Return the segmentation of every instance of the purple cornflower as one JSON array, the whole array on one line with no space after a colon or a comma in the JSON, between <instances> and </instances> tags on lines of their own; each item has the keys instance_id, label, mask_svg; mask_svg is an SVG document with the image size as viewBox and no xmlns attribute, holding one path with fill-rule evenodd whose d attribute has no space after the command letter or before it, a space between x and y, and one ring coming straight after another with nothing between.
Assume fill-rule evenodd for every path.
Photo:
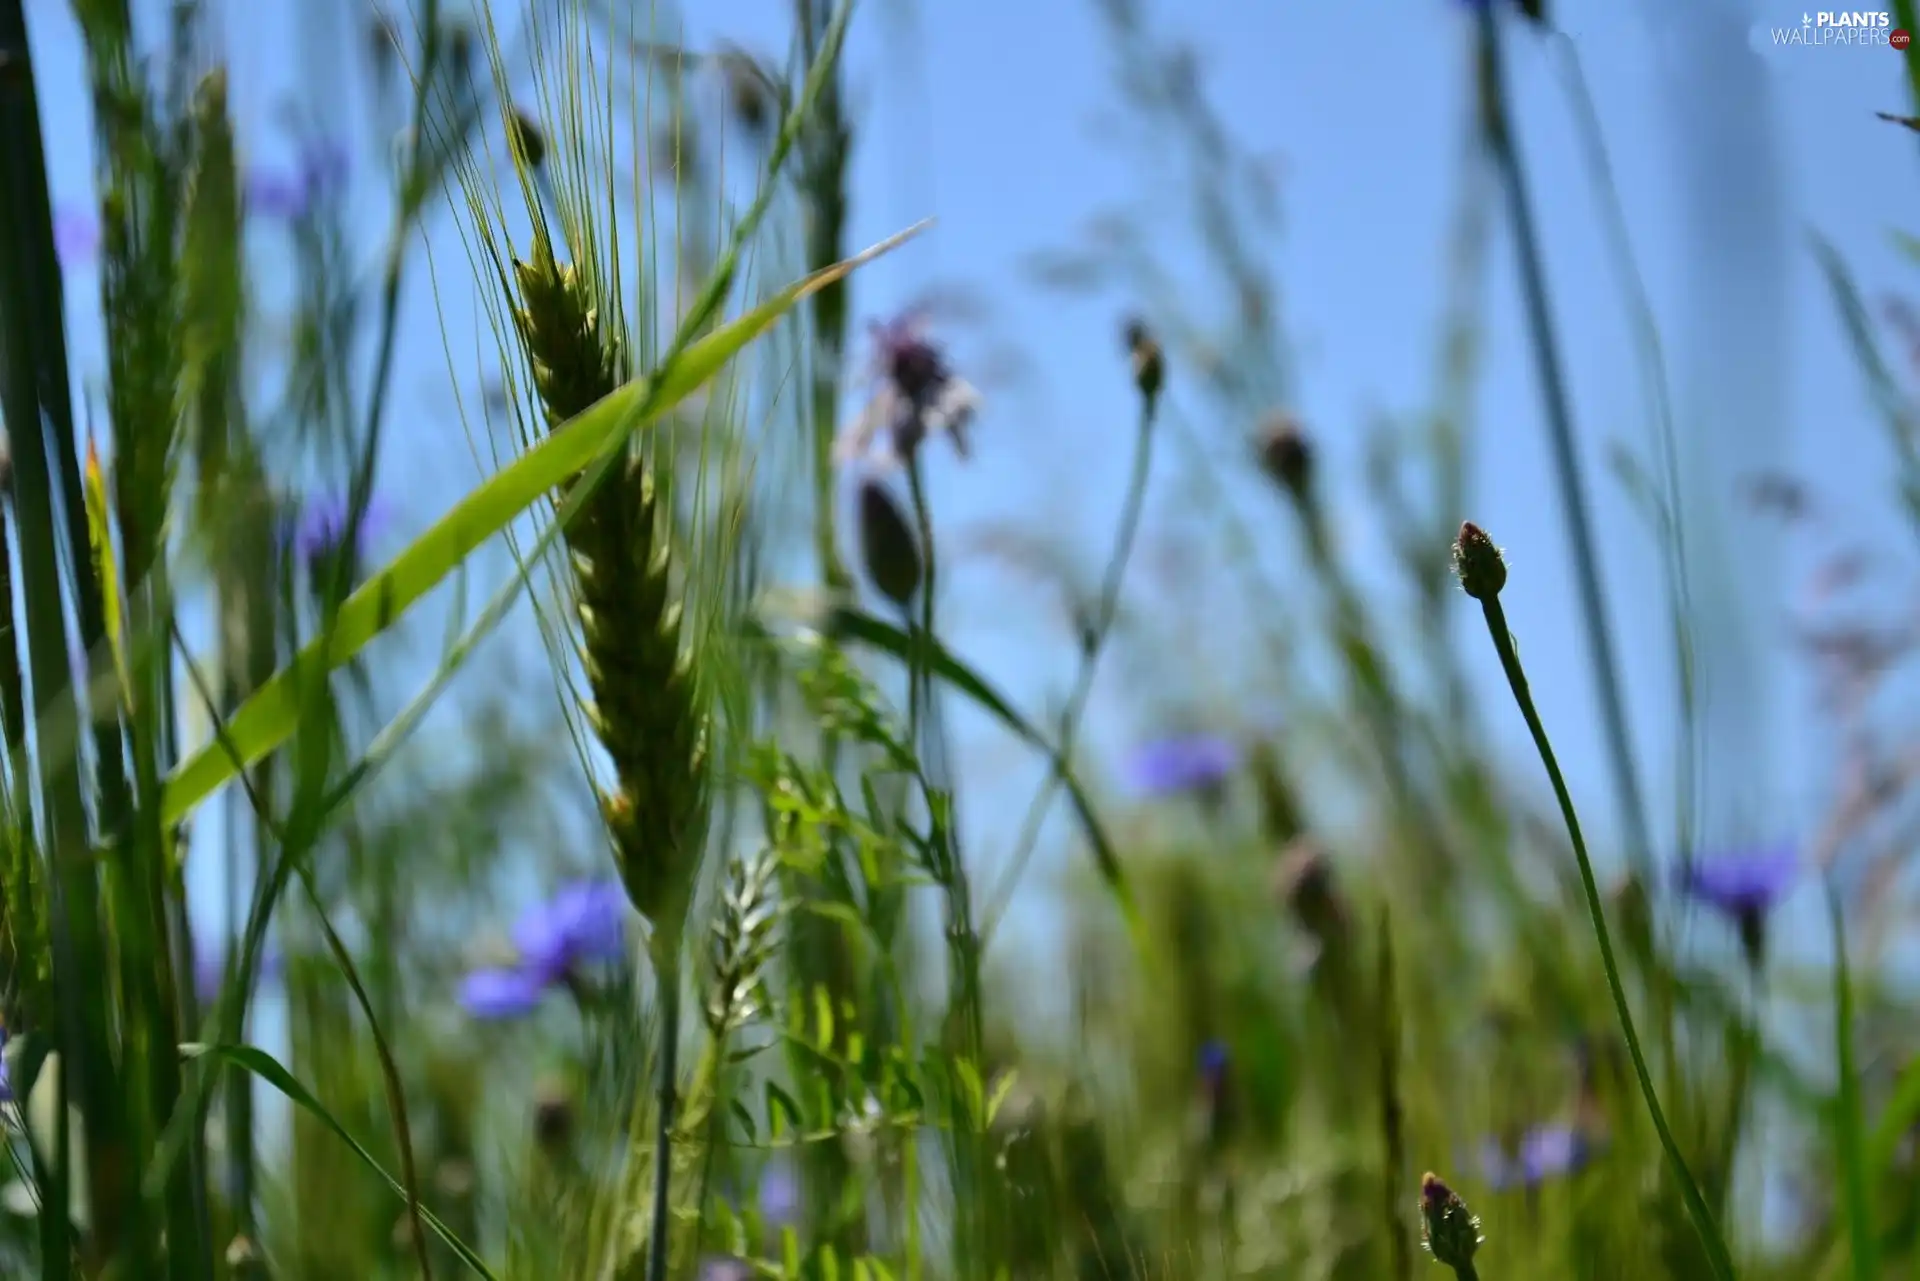
<instances>
[{"instance_id":1,"label":"purple cornflower","mask_svg":"<svg viewBox=\"0 0 1920 1281\"><path fill-rule=\"evenodd\" d=\"M774 1158L763 1171L759 1185L757 1198L758 1208L762 1219L766 1224L776 1227L798 1223L801 1211L802 1197L800 1184L790 1159L783 1156Z\"/></svg>"},{"instance_id":2,"label":"purple cornflower","mask_svg":"<svg viewBox=\"0 0 1920 1281\"><path fill-rule=\"evenodd\" d=\"M625 890L618 881L567 883L548 903L523 914L512 935L521 956L521 967L550 983L559 981L578 966L586 963L618 961L626 955L626 919L629 908Z\"/></svg>"},{"instance_id":3,"label":"purple cornflower","mask_svg":"<svg viewBox=\"0 0 1920 1281\"><path fill-rule=\"evenodd\" d=\"M519 958L515 966L480 969L469 974L461 985L460 1000L472 1015L484 1019L516 1019L532 1012L552 987L568 983L588 964L618 961L626 955L627 898L618 881L568 883L550 900L526 911L514 927L513 940Z\"/></svg>"},{"instance_id":4,"label":"purple cornflower","mask_svg":"<svg viewBox=\"0 0 1920 1281\"><path fill-rule=\"evenodd\" d=\"M300 506L290 531L293 550L300 561L310 567L325 561L338 551L347 534L351 515L350 499L345 493L330 493L306 500ZM390 513L382 501L376 497L370 499L358 527L353 556L356 562L364 558L372 543L388 522Z\"/></svg>"},{"instance_id":5,"label":"purple cornflower","mask_svg":"<svg viewBox=\"0 0 1920 1281\"><path fill-rule=\"evenodd\" d=\"M489 968L475 971L466 976L460 987L460 1002L474 1017L486 1020L504 1020L522 1017L534 1011L544 997L547 986L534 976L518 969Z\"/></svg>"},{"instance_id":6,"label":"purple cornflower","mask_svg":"<svg viewBox=\"0 0 1920 1281\"><path fill-rule=\"evenodd\" d=\"M194 978L196 998L202 1007L210 1007L215 1004L227 979L227 957L224 949L206 945L195 945ZM255 969L255 983L277 980L284 973L284 958L275 948L267 947L258 954Z\"/></svg>"},{"instance_id":7,"label":"purple cornflower","mask_svg":"<svg viewBox=\"0 0 1920 1281\"><path fill-rule=\"evenodd\" d=\"M1553 1125L1532 1128L1522 1135L1516 1152L1490 1139L1481 1148L1481 1167L1486 1183L1497 1191L1513 1188L1534 1188L1547 1181L1577 1173L1586 1166L1594 1154L1593 1146L1585 1134L1572 1126Z\"/></svg>"},{"instance_id":8,"label":"purple cornflower","mask_svg":"<svg viewBox=\"0 0 1920 1281\"><path fill-rule=\"evenodd\" d=\"M53 215L53 230L56 252L62 266L70 268L91 260L98 251L101 241L100 227L96 219L84 211L71 208L56 208Z\"/></svg>"},{"instance_id":9,"label":"purple cornflower","mask_svg":"<svg viewBox=\"0 0 1920 1281\"><path fill-rule=\"evenodd\" d=\"M970 456L966 432L980 403L976 389L953 373L942 351L925 337L921 321L912 315L870 325L877 366L877 391L859 416L844 430L835 450L841 463L866 459L889 467L911 462L922 443L931 436L946 434L963 460Z\"/></svg>"},{"instance_id":10,"label":"purple cornflower","mask_svg":"<svg viewBox=\"0 0 1920 1281\"><path fill-rule=\"evenodd\" d=\"M1791 890L1801 868L1798 853L1790 846L1780 845L1753 849L1696 860L1679 868L1677 876L1681 892L1726 916L1738 928L1749 963L1757 967L1763 958L1766 919Z\"/></svg>"},{"instance_id":11,"label":"purple cornflower","mask_svg":"<svg viewBox=\"0 0 1920 1281\"><path fill-rule=\"evenodd\" d=\"M1231 740L1215 735L1198 734L1165 738L1147 743L1134 752L1127 763L1126 774L1136 793L1151 797L1216 789L1240 765L1240 748Z\"/></svg>"},{"instance_id":12,"label":"purple cornflower","mask_svg":"<svg viewBox=\"0 0 1920 1281\"><path fill-rule=\"evenodd\" d=\"M303 149L298 163L292 171L261 166L249 170L245 183L245 198L250 211L288 222L300 220L309 214L317 202L345 187L350 162L344 148L331 140L311 140Z\"/></svg>"}]
</instances>

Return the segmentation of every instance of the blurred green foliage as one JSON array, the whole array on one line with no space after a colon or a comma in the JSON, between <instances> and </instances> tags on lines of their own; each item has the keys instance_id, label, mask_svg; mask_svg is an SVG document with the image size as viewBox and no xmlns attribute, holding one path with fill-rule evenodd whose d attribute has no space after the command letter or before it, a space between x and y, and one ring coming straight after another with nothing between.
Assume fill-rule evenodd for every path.
<instances>
[{"instance_id":1,"label":"blurred green foliage","mask_svg":"<svg viewBox=\"0 0 1920 1281\"><path fill-rule=\"evenodd\" d=\"M243 165L216 26L197 3L173 4L154 50L123 2L78 0L99 161L99 299L68 294L77 244L50 201L24 0L0 0L0 414L8 429L0 632L0 998L7 1078L0 1274L52 1278L591 1278L1412 1278L1880 1278L1920 1262L1920 1075L1892 962L1901 854L1838 858L1910 790L1898 760L1863 757L1818 849L1708 851L1656 868L1631 758L1614 754L1626 873L1597 879L1497 600L1530 589L1464 515L1489 224L1510 221L1551 425L1571 440L1521 154L1505 124L1500 48L1547 26L1543 5L1474 5L1464 166L1432 406L1368 436L1369 490L1392 537L1394 594L1365 589L1338 540L1313 428L1292 414L1291 357L1266 259L1274 201L1192 68L1131 0L1101 2L1127 105L1186 155L1197 248L1233 287L1229 316L1194 311L1140 228L1117 215L1035 265L1052 288L1119 290L1136 310L1109 375L1140 402L1120 527L1090 573L1032 531L997 531L996 548L1066 601L1075 682L1059 716L1018 708L940 637L953 548L925 482L964 453L979 396L923 323L880 328L876 397L842 430L854 365L846 275L878 252L846 243L856 127L839 55L853 10L796 0L789 63L659 42L620 6L534 0L518 12L349 14L380 127L397 137L384 242L369 257L348 211L356 157L307 130L291 171ZM1285 715L1259 732L1207 725L1142 753L1129 799L1096 788L1079 741L1094 678L1109 650L1152 648L1121 606L1151 479L1171 466L1216 527L1246 635L1275 655ZM483 475L396 555L404 458L388 432L402 299L425 261L436 296L460 279L429 251L457 240L496 352L475 360L444 310L450 394ZM1013 853L996 866L960 826L950 710L967 703L1044 761L1046 775ZM1696 647L1664 410L1647 459L1623 462L1664 557L1681 700ZM1060 789L1085 869L1040 941L1003 933ZM1820 259L1901 459L1912 456L1913 406L1837 253ZM1855 732L1898 658L1843 622L1822 635L1837 729ZM1815 872L1829 877L1837 962L1817 968L1772 946L1771 909ZM1555 785L1491 748L1469 685L1507 674ZM66 330L97 303L107 354L99 428L78 429ZM268 299L251 238L270 230L293 266L290 302ZM1479 599L1492 643L1457 644L1458 588ZM1573 452L1556 483L1577 525L1585 482ZM1770 505L1805 520L1808 495L1770 477ZM1274 544L1298 553L1289 592L1266 581ZM1663 386L1657 337L1637 306L1647 378ZM539 652L479 646L507 622ZM836 523L849 473L861 492L855 529ZM701 803L659 793L691 773Z\"/></svg>"}]
</instances>

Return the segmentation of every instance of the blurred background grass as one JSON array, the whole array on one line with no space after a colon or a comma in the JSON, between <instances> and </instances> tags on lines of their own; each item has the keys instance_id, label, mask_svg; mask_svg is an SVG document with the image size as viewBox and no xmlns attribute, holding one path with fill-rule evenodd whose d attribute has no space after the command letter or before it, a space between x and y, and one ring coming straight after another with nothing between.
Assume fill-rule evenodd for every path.
<instances>
[{"instance_id":1,"label":"blurred background grass","mask_svg":"<svg viewBox=\"0 0 1920 1281\"><path fill-rule=\"evenodd\" d=\"M213 742L198 667L228 710L330 622L341 596L524 450L567 410L527 367L503 255L534 262L536 212L600 299L590 334L622 334L621 379L656 368L759 189L774 193L724 297L736 308L930 215L935 230L824 291L666 418L636 465L668 488L673 595L715 698L713 818L689 934L693 990L672 1195L655 1202L657 990L682 950L654 907L643 964L619 940L622 895L541 908L563 882L634 875L606 853L607 672L573 659L584 572L543 556L529 591L389 762L378 739L547 524L530 514L347 665L255 788L286 807L277 829L231 786L192 815L173 969L201 957L207 1007L270 853L297 849L303 884L277 908L250 1032L317 1100L300 1118L230 1065L189 1188L119 1275L361 1277L477 1264L528 1277L684 1272L1400 1276L1422 1269L1420 1171L1438 1170L1486 1222L1482 1275L1715 1276L1635 1089L1566 836L1484 628L1450 576L1449 543L1469 516L1507 549L1506 615L1592 845L1623 977L1676 1143L1745 1275L1876 1277L1916 1258L1908 847L1912 320L1906 310L1914 141L1903 61L1884 46L1778 44L1803 16L1758 5L1558 4L1544 23L1496 3L1504 69L1495 95L1477 6L970 5L863 4L810 110L785 117L833 27L807 0L690 11L596 3L382 13L355 2L133 7L139 127L107 78L117 5L28 2L23 13L46 160L79 441L125 486L141 422L164 423L186 467L146 495L170 515L166 590L125 628L173 650L160 707L97 694L164 768ZM38 973L13 884L14 1268L67 1276L24 1084L78 985ZM1624 797L1555 463L1523 268L1541 261L1607 604L1637 806ZM971 419L890 472L827 450L876 394L928 426L902 357L935 357L937 384L978 397ZM183 90L222 66L244 231L197 240L209 135ZM1524 165L1538 245L1517 238L1485 133L1497 97ZM1842 1071L1824 877L1845 909L1859 1062ZM160 270L110 233L128 190L141 220L178 201L178 262ZM472 1251L437 1241L320 1118L340 1125ZM948 669L922 687L925 633L1021 713L1012 727ZM166 1025L116 1013L100 1031L133 1075ZM194 271L234 271L240 310L203 332ZM1086 873L1088 846L1110 845L1129 883L1136 928ZM317 797L373 743L381 775L322 817ZM46 792L12 812L56 868L61 829ZM153 177L128 139L180 129L184 171ZM100 1274L107 1228L81 1203L75 1269ZM733 642L816 624L827 657ZM109 912L107 950L133 974L151 948ZM782 119L793 124L794 164L762 187ZM200 378L226 400L218 413L166 400ZM1055 752L1071 759L1075 807L1049 791ZM931 346L866 328L914 314ZM880 561L906 547L902 606ZM41 707L35 761L63 751ZM18 626L46 617L23 579ZM50 322L8 300L9 329Z\"/></svg>"}]
</instances>

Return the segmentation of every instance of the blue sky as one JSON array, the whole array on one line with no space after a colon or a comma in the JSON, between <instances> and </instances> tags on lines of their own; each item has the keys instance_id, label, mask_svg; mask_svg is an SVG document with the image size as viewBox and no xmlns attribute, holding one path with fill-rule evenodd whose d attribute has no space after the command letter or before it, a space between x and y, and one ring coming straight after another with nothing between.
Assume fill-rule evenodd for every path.
<instances>
[{"instance_id":1,"label":"blue sky","mask_svg":"<svg viewBox=\"0 0 1920 1281\"><path fill-rule=\"evenodd\" d=\"M1888 456L1806 244L1816 230L1841 249L1870 295L1906 289L1912 268L1890 239L1918 195L1913 137L1871 115L1905 110L1898 58L1886 49L1772 47L1767 28L1800 25L1802 11L1780 3L1588 1L1555 5L1595 95L1637 255L1660 318L1690 462L1746 609L1745 643L1710 660L1722 686L1710 843L1809 834L1833 782L1809 691L1773 641L1808 558L1734 503L1741 477L1784 464L1839 500L1848 530L1893 541ZM1090 213L1151 195L1136 153L1113 146L1112 51L1091 0L991 0L917 6L866 0L849 61L860 125L852 240L863 244L933 214L935 233L861 275L854 292L857 317L888 314L926 290L959 281L991 303L991 346L1018 349L1033 376L989 389L971 466L943 468L934 495L945 522L1045 519L1098 548L1121 502L1132 401L1115 344L1127 297L1068 302L1034 289L1020 265L1036 249L1073 243ZM1188 0L1151 6L1153 28L1196 49L1213 102L1246 148L1277 157L1286 230L1272 250L1300 382L1292 405L1325 449L1343 548L1361 564L1383 551L1358 502L1360 429L1371 410L1417 411L1430 400L1446 236L1466 115L1468 20L1446 0L1391 0L1369 5ZM1645 439L1645 389L1553 44L1517 32L1510 72L1599 520L1645 782L1659 814L1670 801L1671 698L1652 542L1602 465L1608 438ZM1506 601L1542 706L1589 815L1604 830L1608 798L1594 701L1507 239L1497 230L1491 248L1486 371L1477 409L1482 443L1470 512L1511 552L1514 578ZM423 282L411 291L389 476L419 477L418 521L442 509L474 476L448 401L432 297ZM264 124L280 94L331 107L343 98L339 76L307 76L307 50L358 37L358 28L286 5L233 6L235 100L262 154L284 145ZM1060 697L1070 661L1068 641L1021 595L983 590L957 624L953 641L1028 707ZM60 200L86 200L89 164L75 37L63 4L29 3ZM1036 772L965 715L957 723L978 772L968 780L970 830L988 859L1012 837ZM725 37L758 52L785 49L787 7L778 0L732 0L689 15L690 45ZM1155 727L1141 712L1167 694L1116 664L1100 689L1097 742L1109 752ZM1484 721L1527 771L1534 768L1490 652L1484 652ZM384 192L363 190L369 256L377 248ZM1231 683L1210 691L1184 673L1214 708L1244 701ZM986 347L972 328L955 336L962 364ZM1132 609L1171 608L1136 581Z\"/></svg>"}]
</instances>

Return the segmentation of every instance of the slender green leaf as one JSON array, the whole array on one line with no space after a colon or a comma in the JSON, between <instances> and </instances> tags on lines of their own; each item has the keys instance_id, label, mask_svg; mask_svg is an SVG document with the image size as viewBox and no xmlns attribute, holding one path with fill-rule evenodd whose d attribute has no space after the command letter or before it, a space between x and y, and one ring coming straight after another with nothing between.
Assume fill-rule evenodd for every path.
<instances>
[{"instance_id":1,"label":"slender green leaf","mask_svg":"<svg viewBox=\"0 0 1920 1281\"><path fill-rule=\"evenodd\" d=\"M1868 1167L1875 1172L1883 1172L1890 1168L1897 1154L1902 1140L1920 1120L1920 1059L1916 1059L1901 1072L1890 1100L1876 1124L1870 1141Z\"/></svg>"},{"instance_id":2,"label":"slender green leaf","mask_svg":"<svg viewBox=\"0 0 1920 1281\"><path fill-rule=\"evenodd\" d=\"M1915 112L1920 112L1920 57L1910 48L1900 53L1907 83L1909 100ZM1915 0L1893 0L1893 27L1911 32L1920 24L1920 9L1916 9Z\"/></svg>"},{"instance_id":3,"label":"slender green leaf","mask_svg":"<svg viewBox=\"0 0 1920 1281\"><path fill-rule=\"evenodd\" d=\"M189 1059L212 1058L224 1061L251 1073L267 1083L319 1120L337 1136L404 1201L408 1198L404 1186L375 1159L308 1089L271 1055L252 1046L187 1043L180 1046L181 1055ZM476 1274L494 1281L500 1280L474 1250L463 1242L436 1216L422 1206L419 1211L427 1226Z\"/></svg>"}]
</instances>

